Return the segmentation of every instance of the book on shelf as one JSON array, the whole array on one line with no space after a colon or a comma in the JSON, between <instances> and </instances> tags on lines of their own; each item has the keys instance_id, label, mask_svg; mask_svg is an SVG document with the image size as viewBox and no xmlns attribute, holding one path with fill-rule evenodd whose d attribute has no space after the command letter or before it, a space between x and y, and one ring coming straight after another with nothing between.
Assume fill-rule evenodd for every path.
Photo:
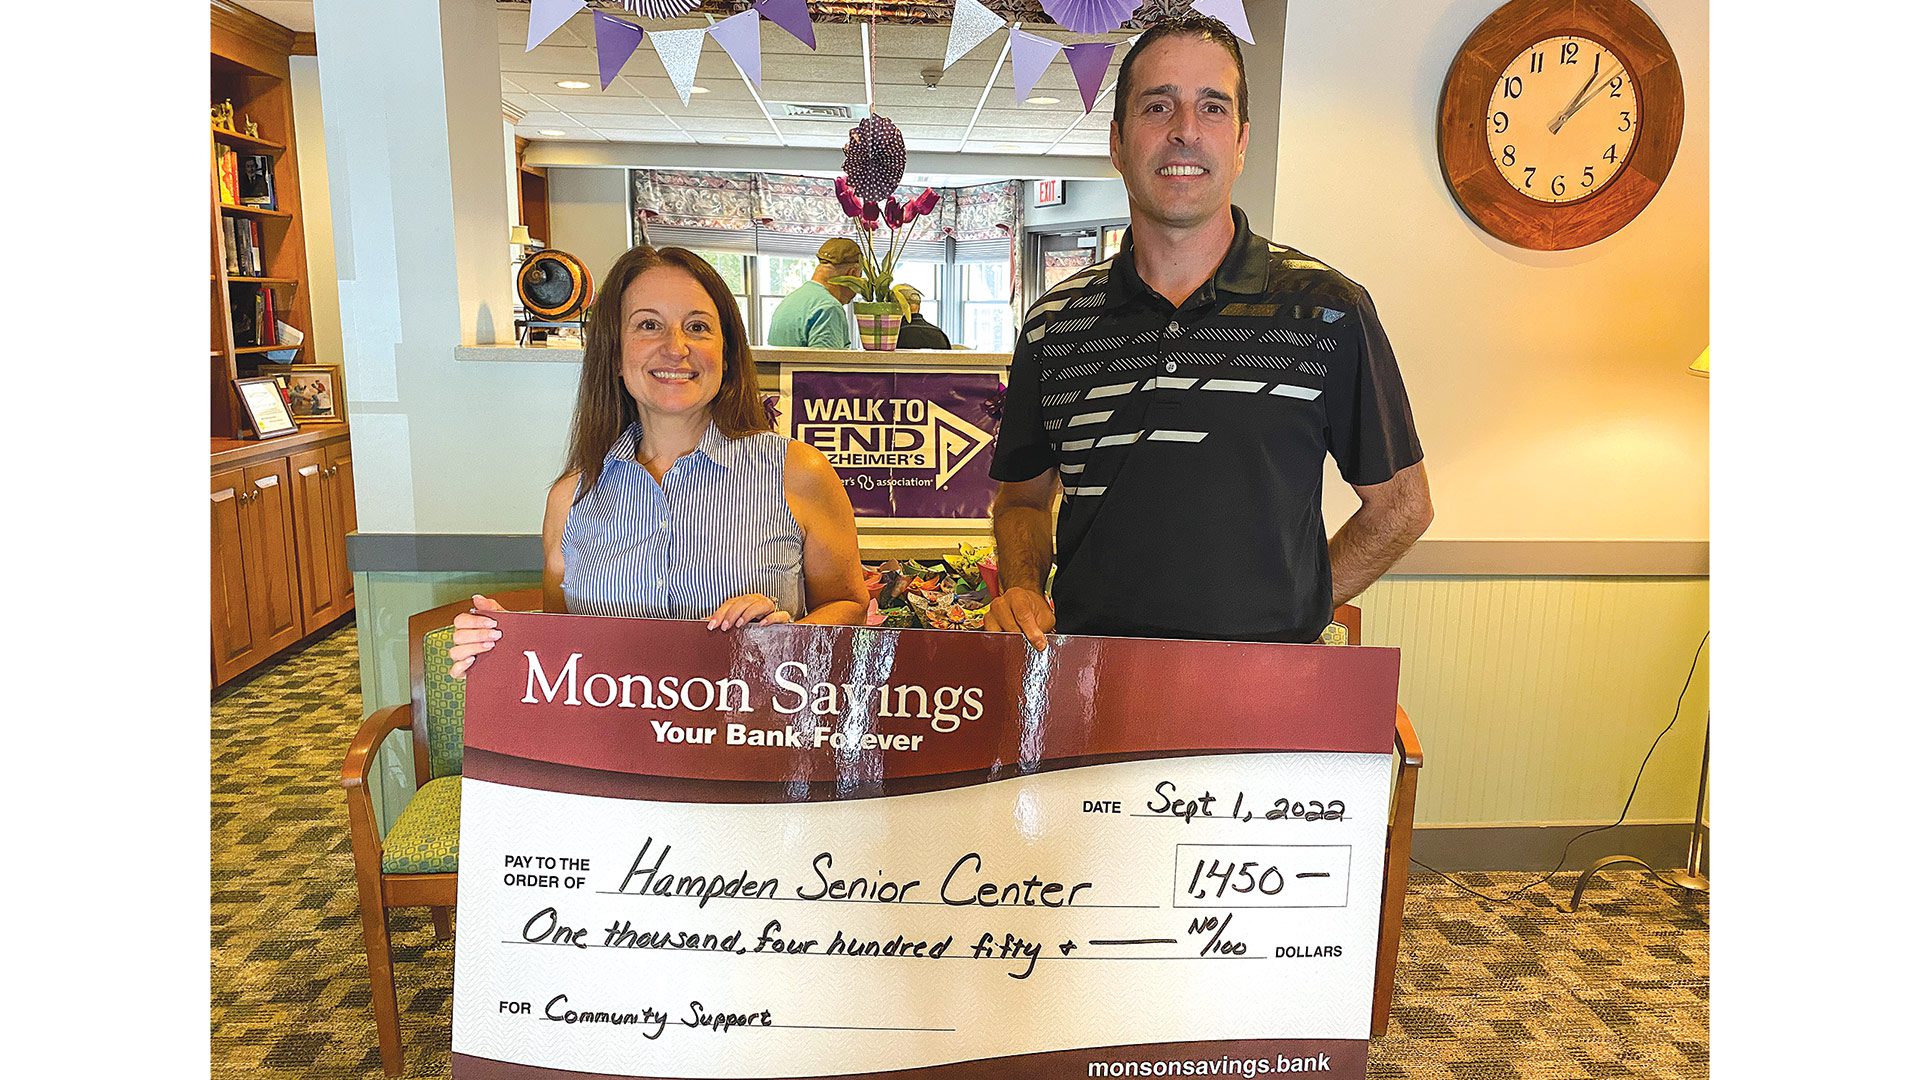
<instances>
[{"instance_id":1,"label":"book on shelf","mask_svg":"<svg viewBox=\"0 0 1920 1080\"><path fill-rule=\"evenodd\" d=\"M240 272L238 245L238 235L233 218L222 215L221 222L223 237L225 244L224 254L227 274L237 276Z\"/></svg>"},{"instance_id":2,"label":"book on shelf","mask_svg":"<svg viewBox=\"0 0 1920 1080\"><path fill-rule=\"evenodd\" d=\"M253 297L249 296L246 290L236 290L231 298L230 309L233 332L233 341L236 348L244 348L256 344L255 337L257 325L254 321Z\"/></svg>"},{"instance_id":3,"label":"book on shelf","mask_svg":"<svg viewBox=\"0 0 1920 1080\"><path fill-rule=\"evenodd\" d=\"M250 272L252 276L264 276L264 262L262 246L262 235L259 222L252 220L248 220L243 223L246 227L249 238L249 250L252 268Z\"/></svg>"},{"instance_id":4,"label":"book on shelf","mask_svg":"<svg viewBox=\"0 0 1920 1080\"><path fill-rule=\"evenodd\" d=\"M218 173L220 200L225 205L239 205L239 180L237 155L235 151L225 145L218 147Z\"/></svg>"},{"instance_id":5,"label":"book on shelf","mask_svg":"<svg viewBox=\"0 0 1920 1080\"><path fill-rule=\"evenodd\" d=\"M262 285L257 287L263 302L263 306L258 323L261 334L261 344L269 345L278 343L275 331L276 319L273 290L268 286Z\"/></svg>"},{"instance_id":6,"label":"book on shelf","mask_svg":"<svg viewBox=\"0 0 1920 1080\"><path fill-rule=\"evenodd\" d=\"M269 156L256 154L239 157L238 186L239 201L244 205L266 209L277 209L273 183L273 162Z\"/></svg>"}]
</instances>

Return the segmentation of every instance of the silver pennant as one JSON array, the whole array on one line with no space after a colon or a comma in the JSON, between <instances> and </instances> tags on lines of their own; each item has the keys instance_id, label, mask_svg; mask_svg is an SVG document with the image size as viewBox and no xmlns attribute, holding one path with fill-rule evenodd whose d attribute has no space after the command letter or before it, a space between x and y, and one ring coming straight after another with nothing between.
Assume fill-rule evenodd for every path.
<instances>
[{"instance_id":1,"label":"silver pennant","mask_svg":"<svg viewBox=\"0 0 1920 1080\"><path fill-rule=\"evenodd\" d=\"M956 0L943 66L944 70L1005 25L1005 20L995 14L979 0Z\"/></svg>"},{"instance_id":2,"label":"silver pennant","mask_svg":"<svg viewBox=\"0 0 1920 1080\"><path fill-rule=\"evenodd\" d=\"M649 32L646 37L653 45L683 104L688 102L702 48L708 31L703 26L694 28Z\"/></svg>"}]
</instances>

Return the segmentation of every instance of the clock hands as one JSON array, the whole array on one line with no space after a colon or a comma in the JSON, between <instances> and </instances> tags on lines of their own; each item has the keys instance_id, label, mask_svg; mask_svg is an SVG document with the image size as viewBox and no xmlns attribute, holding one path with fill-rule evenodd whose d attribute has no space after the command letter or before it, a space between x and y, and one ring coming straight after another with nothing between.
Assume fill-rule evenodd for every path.
<instances>
[{"instance_id":1,"label":"clock hands","mask_svg":"<svg viewBox=\"0 0 1920 1080\"><path fill-rule=\"evenodd\" d=\"M1549 123L1548 128L1549 132L1556 135L1568 120L1593 99L1618 76L1624 73L1624 64L1618 66L1604 79L1591 78L1564 110ZM1595 76L1598 76L1599 57L1596 55Z\"/></svg>"}]
</instances>

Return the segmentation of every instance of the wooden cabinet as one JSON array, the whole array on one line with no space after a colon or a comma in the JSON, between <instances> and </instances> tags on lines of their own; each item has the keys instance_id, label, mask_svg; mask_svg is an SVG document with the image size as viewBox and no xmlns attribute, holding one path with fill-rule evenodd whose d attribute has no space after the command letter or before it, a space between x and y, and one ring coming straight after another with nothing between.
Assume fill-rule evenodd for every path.
<instances>
[{"instance_id":1,"label":"wooden cabinet","mask_svg":"<svg viewBox=\"0 0 1920 1080\"><path fill-rule=\"evenodd\" d=\"M289 498L287 461L280 459L214 473L210 487L212 522L212 670L216 685L298 640L306 632L298 602L292 502Z\"/></svg>"},{"instance_id":2,"label":"wooden cabinet","mask_svg":"<svg viewBox=\"0 0 1920 1080\"><path fill-rule=\"evenodd\" d=\"M279 444L215 440L210 492L211 530L211 663L214 685L219 685L354 610L352 583L346 564L345 537L355 526L350 442L344 427L291 436Z\"/></svg>"}]
</instances>

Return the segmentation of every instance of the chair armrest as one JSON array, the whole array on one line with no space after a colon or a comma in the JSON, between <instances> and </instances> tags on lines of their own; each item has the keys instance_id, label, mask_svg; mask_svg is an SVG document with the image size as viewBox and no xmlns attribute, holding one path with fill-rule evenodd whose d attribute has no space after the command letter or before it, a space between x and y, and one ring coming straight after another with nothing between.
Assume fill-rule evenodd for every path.
<instances>
[{"instance_id":1,"label":"chair armrest","mask_svg":"<svg viewBox=\"0 0 1920 1080\"><path fill-rule=\"evenodd\" d=\"M1397 705L1395 739L1406 767L1417 768L1422 766L1423 757L1419 741L1409 717L1404 708Z\"/></svg>"},{"instance_id":2,"label":"chair armrest","mask_svg":"<svg viewBox=\"0 0 1920 1080\"><path fill-rule=\"evenodd\" d=\"M366 718L350 743L343 762L341 774L341 784L351 792L358 788L362 792L375 755L388 735L397 730L411 726L411 704L401 704L380 709Z\"/></svg>"}]
</instances>

